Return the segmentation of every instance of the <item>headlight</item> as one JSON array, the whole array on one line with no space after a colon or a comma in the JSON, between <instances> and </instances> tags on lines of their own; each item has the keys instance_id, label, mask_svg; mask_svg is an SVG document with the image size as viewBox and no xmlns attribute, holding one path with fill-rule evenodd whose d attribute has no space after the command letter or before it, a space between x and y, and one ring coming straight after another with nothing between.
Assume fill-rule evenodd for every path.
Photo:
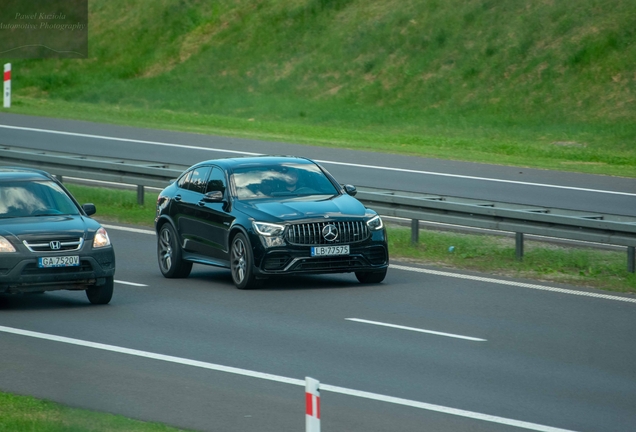
<instances>
[{"instance_id":1,"label":"headlight","mask_svg":"<svg viewBox=\"0 0 636 432\"><path fill-rule=\"evenodd\" d=\"M108 246L111 244L110 240L106 231L103 227L100 227L97 231L94 238L93 244L93 248L100 248Z\"/></svg>"},{"instance_id":2,"label":"headlight","mask_svg":"<svg viewBox=\"0 0 636 432\"><path fill-rule=\"evenodd\" d=\"M0 235L0 253L5 253L16 252L16 250L12 244L4 237Z\"/></svg>"},{"instance_id":3,"label":"headlight","mask_svg":"<svg viewBox=\"0 0 636 432\"><path fill-rule=\"evenodd\" d=\"M285 226L281 225L269 223L252 221L252 225L257 233L263 236L269 237L276 236L280 236L283 234Z\"/></svg>"},{"instance_id":4,"label":"headlight","mask_svg":"<svg viewBox=\"0 0 636 432\"><path fill-rule=\"evenodd\" d=\"M379 215L377 215L372 218L366 222L370 230L379 230L383 228L383 224L382 220Z\"/></svg>"},{"instance_id":5,"label":"headlight","mask_svg":"<svg viewBox=\"0 0 636 432\"><path fill-rule=\"evenodd\" d=\"M258 233L262 244L266 248L276 247L285 245L284 239L282 236L284 232L285 227L282 225L263 222L252 221L253 229Z\"/></svg>"}]
</instances>

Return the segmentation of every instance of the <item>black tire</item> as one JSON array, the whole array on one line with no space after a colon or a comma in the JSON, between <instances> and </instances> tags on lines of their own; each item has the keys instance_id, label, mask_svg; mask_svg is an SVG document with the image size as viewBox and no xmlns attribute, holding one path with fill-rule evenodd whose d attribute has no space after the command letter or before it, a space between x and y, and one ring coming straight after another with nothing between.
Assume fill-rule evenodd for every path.
<instances>
[{"instance_id":1,"label":"black tire","mask_svg":"<svg viewBox=\"0 0 636 432\"><path fill-rule=\"evenodd\" d=\"M382 270L375 272L355 272L356 277L360 283L381 283L385 279L387 272L386 268Z\"/></svg>"},{"instance_id":2,"label":"black tire","mask_svg":"<svg viewBox=\"0 0 636 432\"><path fill-rule=\"evenodd\" d=\"M185 278L189 276L192 268L192 262L184 261L182 257L182 250L175 231L169 223L165 223L161 228L157 240L157 257L160 270L164 277L169 278Z\"/></svg>"},{"instance_id":3,"label":"black tire","mask_svg":"<svg viewBox=\"0 0 636 432\"><path fill-rule=\"evenodd\" d=\"M254 274L253 264L254 265L253 255L250 242L243 233L238 233L232 240L230 255L230 265L233 282L238 289L253 289L257 287L259 283Z\"/></svg>"},{"instance_id":4,"label":"black tire","mask_svg":"<svg viewBox=\"0 0 636 432\"><path fill-rule=\"evenodd\" d=\"M91 304L97 304L101 305L108 304L112 298L114 286L114 276L109 276L111 277L106 277L106 281L104 285L95 285L90 287L86 289L86 293L87 297Z\"/></svg>"}]
</instances>

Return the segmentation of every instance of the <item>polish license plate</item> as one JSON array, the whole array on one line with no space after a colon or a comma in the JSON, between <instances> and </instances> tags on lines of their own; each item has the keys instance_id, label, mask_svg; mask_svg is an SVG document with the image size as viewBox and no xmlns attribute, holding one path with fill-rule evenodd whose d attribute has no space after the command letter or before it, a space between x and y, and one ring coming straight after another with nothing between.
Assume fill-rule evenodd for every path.
<instances>
[{"instance_id":1,"label":"polish license plate","mask_svg":"<svg viewBox=\"0 0 636 432\"><path fill-rule=\"evenodd\" d=\"M326 256L343 255L347 255L350 253L350 249L349 245L341 245L337 246L323 246L311 247L311 256Z\"/></svg>"},{"instance_id":2,"label":"polish license plate","mask_svg":"<svg viewBox=\"0 0 636 432\"><path fill-rule=\"evenodd\" d=\"M38 259L38 267L41 268L62 267L79 266L80 264L79 256L58 256L56 257L42 257Z\"/></svg>"}]
</instances>

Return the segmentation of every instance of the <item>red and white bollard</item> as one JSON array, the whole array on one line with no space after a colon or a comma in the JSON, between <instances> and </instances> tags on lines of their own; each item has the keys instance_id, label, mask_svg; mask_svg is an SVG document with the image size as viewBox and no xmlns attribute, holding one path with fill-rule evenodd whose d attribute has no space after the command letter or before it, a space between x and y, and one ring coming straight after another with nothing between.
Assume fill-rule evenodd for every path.
<instances>
[{"instance_id":1,"label":"red and white bollard","mask_svg":"<svg viewBox=\"0 0 636 432\"><path fill-rule=\"evenodd\" d=\"M3 104L4 108L9 108L11 105L11 65L12 64L8 63L4 65L4 84L3 99L4 103Z\"/></svg>"},{"instance_id":2,"label":"red and white bollard","mask_svg":"<svg viewBox=\"0 0 636 432\"><path fill-rule=\"evenodd\" d=\"M306 376L306 432L320 432L320 404L319 381Z\"/></svg>"}]
</instances>

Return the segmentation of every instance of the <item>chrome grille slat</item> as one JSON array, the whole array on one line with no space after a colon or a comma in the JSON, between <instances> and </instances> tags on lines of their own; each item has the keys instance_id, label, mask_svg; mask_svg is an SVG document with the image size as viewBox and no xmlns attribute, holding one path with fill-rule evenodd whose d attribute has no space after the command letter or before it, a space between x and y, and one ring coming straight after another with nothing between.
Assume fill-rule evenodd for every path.
<instances>
[{"instance_id":1,"label":"chrome grille slat","mask_svg":"<svg viewBox=\"0 0 636 432\"><path fill-rule=\"evenodd\" d=\"M340 244L352 244L364 241L369 238L370 233L364 221L342 221L330 222L321 222L297 224L293 224L288 227L285 235L288 242L294 245L317 245ZM324 239L322 232L323 228L329 224L335 225L338 231L338 236L335 240L330 242Z\"/></svg>"},{"instance_id":2,"label":"chrome grille slat","mask_svg":"<svg viewBox=\"0 0 636 432\"><path fill-rule=\"evenodd\" d=\"M28 250L35 253L44 252L63 252L79 250L82 248L84 240L82 237L75 239L62 239L40 240L36 242L30 243L23 239L23 243ZM60 249L51 249L51 242L59 242L60 246Z\"/></svg>"}]
</instances>

